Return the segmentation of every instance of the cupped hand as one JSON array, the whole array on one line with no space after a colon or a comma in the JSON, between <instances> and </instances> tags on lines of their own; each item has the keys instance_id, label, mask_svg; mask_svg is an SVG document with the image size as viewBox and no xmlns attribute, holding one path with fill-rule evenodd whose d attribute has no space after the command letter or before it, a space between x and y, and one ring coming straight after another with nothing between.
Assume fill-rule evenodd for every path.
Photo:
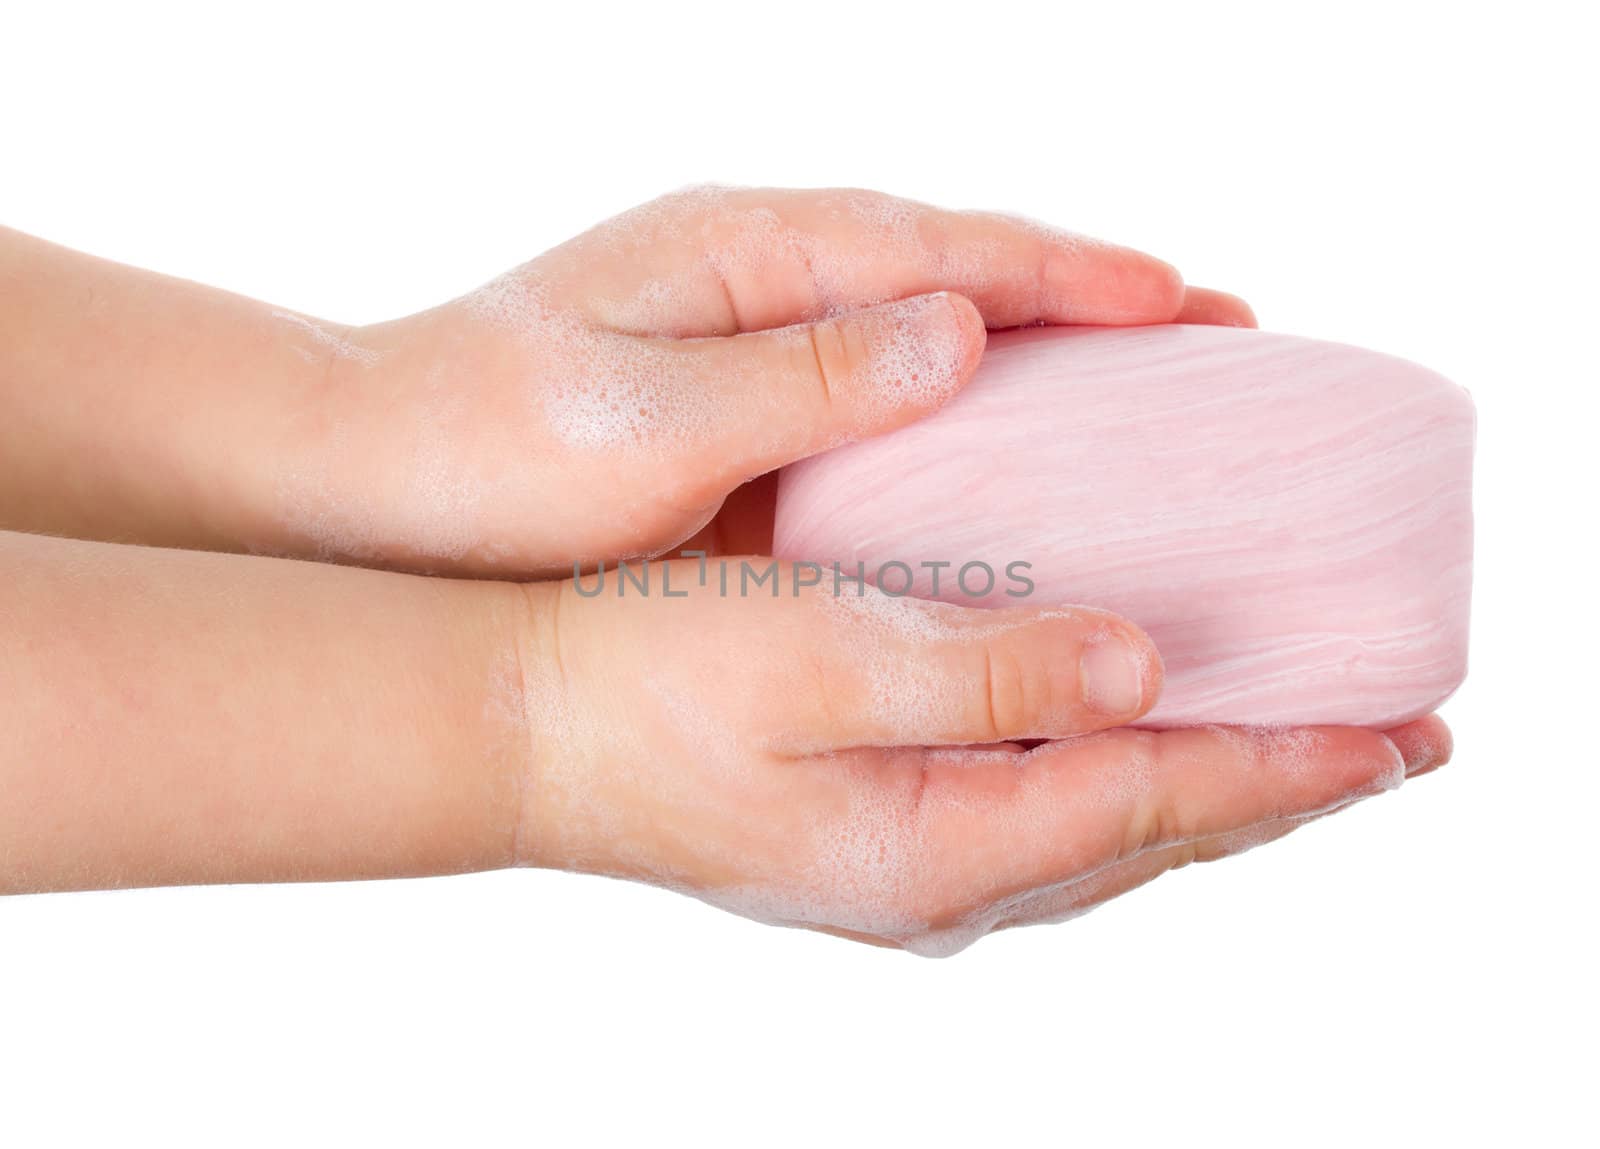
<instances>
[{"instance_id":1,"label":"cupped hand","mask_svg":"<svg viewBox=\"0 0 1600 1149\"><path fill-rule=\"evenodd\" d=\"M889 430L937 409L970 377L984 346L985 329L1030 324L1254 323L1247 306L1230 296L1185 287L1176 270L1152 257L1012 217L940 210L870 192L707 189L673 194L611 220L456 301L403 320L339 334L287 315L288 335L328 362L325 380L306 400L279 449L264 536L286 551L411 569L522 576L572 572L575 565L665 552L708 526L730 492L752 478L835 444ZM760 507L712 538L760 536Z\"/></svg>"},{"instance_id":2,"label":"cupped hand","mask_svg":"<svg viewBox=\"0 0 1600 1149\"><path fill-rule=\"evenodd\" d=\"M649 563L647 592L630 581L619 595L616 574L527 586L529 624L516 668L507 668L506 701L533 733L515 852L522 863L627 877L670 887L752 918L936 954L953 952L992 930L1073 916L1178 866L1240 852L1434 767L1449 758L1450 733L1436 717L1384 733L1355 728L1142 730L1128 727L1154 703L1161 686L1160 660L1144 633L1118 616L1079 608L979 610L888 595L824 573L764 559Z\"/></svg>"}]
</instances>

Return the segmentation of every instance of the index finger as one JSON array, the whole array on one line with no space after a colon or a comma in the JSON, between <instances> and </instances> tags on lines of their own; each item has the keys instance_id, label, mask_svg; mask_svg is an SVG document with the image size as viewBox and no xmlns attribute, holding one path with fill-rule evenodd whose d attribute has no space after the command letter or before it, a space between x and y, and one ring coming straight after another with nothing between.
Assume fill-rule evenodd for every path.
<instances>
[{"instance_id":1,"label":"index finger","mask_svg":"<svg viewBox=\"0 0 1600 1149\"><path fill-rule=\"evenodd\" d=\"M991 329L1030 324L1142 324L1172 321L1184 304L1184 283L1175 268L1149 255L1019 217L989 212L951 211L870 191L691 188L611 219L575 242L565 272L582 284L573 299L603 325L632 334L679 337L725 335L789 325L912 295L947 290L969 297Z\"/></svg>"}]
</instances>

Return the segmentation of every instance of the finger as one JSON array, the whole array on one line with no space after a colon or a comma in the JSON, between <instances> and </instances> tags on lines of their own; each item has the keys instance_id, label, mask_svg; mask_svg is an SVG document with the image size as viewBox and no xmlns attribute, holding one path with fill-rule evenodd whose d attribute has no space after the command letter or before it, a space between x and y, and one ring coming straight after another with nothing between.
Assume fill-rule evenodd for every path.
<instances>
[{"instance_id":1,"label":"finger","mask_svg":"<svg viewBox=\"0 0 1600 1149\"><path fill-rule=\"evenodd\" d=\"M1023 900L994 925L995 930L1056 923L1074 918L1175 870L1196 862L1216 861L1276 841L1326 814L1296 818L1276 819L1241 831L1150 851L1133 858L1110 866L1079 881L1046 889Z\"/></svg>"},{"instance_id":2,"label":"finger","mask_svg":"<svg viewBox=\"0 0 1600 1149\"><path fill-rule=\"evenodd\" d=\"M1120 833L1119 853L1124 856L1167 845L1233 832L1268 820L1312 814L1397 787L1404 779L1404 759L1393 743L1380 733L1352 727L1260 728L1211 728L1165 731L1149 737L1150 785L1142 793L1132 792L1111 818L1095 819L1108 845Z\"/></svg>"},{"instance_id":3,"label":"finger","mask_svg":"<svg viewBox=\"0 0 1600 1149\"><path fill-rule=\"evenodd\" d=\"M722 556L631 564L626 579L620 566L565 583L574 610L587 609L604 647L620 643L633 650L638 665L672 665L685 687L715 698L722 713L739 717L741 736L760 750L793 759L853 748L1007 743L1020 738L1064 737L1117 725L1141 715L1159 696L1162 664L1150 640L1137 626L1117 616L1088 608L975 608L894 595L858 580L859 572L761 557Z\"/></svg>"},{"instance_id":4,"label":"finger","mask_svg":"<svg viewBox=\"0 0 1600 1149\"><path fill-rule=\"evenodd\" d=\"M972 304L959 295L936 292L808 324L726 338L687 341L678 345L687 387L716 396L717 419L704 422L697 438L684 441L684 449L695 452L694 473L704 485L703 497L723 493L727 487L842 442L882 433L927 415L948 400L973 375L986 340L983 324Z\"/></svg>"},{"instance_id":5,"label":"finger","mask_svg":"<svg viewBox=\"0 0 1600 1149\"><path fill-rule=\"evenodd\" d=\"M1183 324L1212 325L1254 328L1258 326L1256 316L1248 303L1238 296L1210 289L1188 286L1185 290L1183 303L1173 322Z\"/></svg>"},{"instance_id":6,"label":"finger","mask_svg":"<svg viewBox=\"0 0 1600 1149\"><path fill-rule=\"evenodd\" d=\"M1137 626L1113 614L1086 608L976 609L894 595L870 586L843 582L834 595L833 571L814 568L819 586L809 602L810 624L805 630L807 658L789 661L791 682L784 687L793 740L775 749L801 754L845 748L996 743L1022 739L1067 737L1131 722L1153 705L1161 686L1161 663L1152 642ZM897 575L886 565L877 576L885 585Z\"/></svg>"},{"instance_id":7,"label":"finger","mask_svg":"<svg viewBox=\"0 0 1600 1149\"><path fill-rule=\"evenodd\" d=\"M981 907L1080 879L1149 852L1234 833L1277 819L1307 817L1392 788L1403 780L1404 762L1394 744L1381 734L1357 728L1320 727L1270 731L1215 727L1155 732L1118 729L1042 747L1019 756L950 749L858 752L836 756L825 768L846 770L854 786L875 786L905 806L923 851L917 869L926 879L920 910L932 920L957 921Z\"/></svg>"},{"instance_id":8,"label":"finger","mask_svg":"<svg viewBox=\"0 0 1600 1149\"><path fill-rule=\"evenodd\" d=\"M1453 752L1453 737L1448 727L1438 715L1431 715L1385 732L1387 737L1394 743L1406 761L1406 772L1408 778L1432 772L1449 761Z\"/></svg>"},{"instance_id":9,"label":"finger","mask_svg":"<svg viewBox=\"0 0 1600 1149\"><path fill-rule=\"evenodd\" d=\"M845 310L942 289L970 297L991 329L1033 323L1137 324L1171 321L1184 299L1181 277L1170 265L1142 253L1003 214L949 211L868 191L696 188L667 197L600 226L571 253L570 268L596 321L623 332L680 337L729 334L808 322Z\"/></svg>"},{"instance_id":10,"label":"finger","mask_svg":"<svg viewBox=\"0 0 1600 1149\"><path fill-rule=\"evenodd\" d=\"M1170 872L1196 862L1204 863L1231 857L1284 838L1296 830L1365 800L1359 796L1325 811L1308 815L1268 820L1240 830L1149 850L1127 860L1113 864L1083 879L1040 891L1035 895L1023 899L994 926L994 930L1063 921L1082 914ZM1409 725L1433 727L1425 736L1419 730L1414 737L1401 737L1407 779L1437 768L1449 755L1448 745L1441 751L1438 732L1444 726L1434 718Z\"/></svg>"}]
</instances>

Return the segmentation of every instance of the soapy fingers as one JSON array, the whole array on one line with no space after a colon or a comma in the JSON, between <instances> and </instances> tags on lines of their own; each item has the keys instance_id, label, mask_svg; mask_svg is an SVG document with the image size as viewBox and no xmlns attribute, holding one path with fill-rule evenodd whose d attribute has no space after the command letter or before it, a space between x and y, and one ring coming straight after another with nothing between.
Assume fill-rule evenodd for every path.
<instances>
[{"instance_id":1,"label":"soapy fingers","mask_svg":"<svg viewBox=\"0 0 1600 1149\"><path fill-rule=\"evenodd\" d=\"M1263 821L1246 828L1151 849L1078 880L1047 887L1021 899L992 927L996 930L1068 920L1146 884L1168 872L1196 862L1209 862L1231 857L1278 840L1303 827L1360 802L1366 795L1359 795L1320 812ZM1384 733L1402 751L1407 781L1433 770L1447 762L1450 754L1450 734L1443 722L1435 714Z\"/></svg>"},{"instance_id":2,"label":"soapy fingers","mask_svg":"<svg viewBox=\"0 0 1600 1149\"><path fill-rule=\"evenodd\" d=\"M1085 608L976 609L895 595L856 578L853 570L753 556L631 564L568 581L557 594L560 614L596 645L560 656L580 676L590 664L605 689L628 689L628 666L650 667L652 682L693 693L696 703L726 711L718 725L743 731L752 747L790 758L870 747L985 744L1018 739L1063 738L1136 721L1159 696L1162 672L1159 655L1142 629L1109 612Z\"/></svg>"},{"instance_id":3,"label":"soapy fingers","mask_svg":"<svg viewBox=\"0 0 1600 1149\"><path fill-rule=\"evenodd\" d=\"M1163 671L1155 647L1137 626L1111 613L1084 608L977 610L887 595L871 589L862 596L817 597L819 620L809 629L803 680L793 683L793 719L814 750L840 752L863 747L968 745L1069 737L1134 722L1159 696Z\"/></svg>"},{"instance_id":4,"label":"soapy fingers","mask_svg":"<svg viewBox=\"0 0 1600 1149\"><path fill-rule=\"evenodd\" d=\"M949 399L974 373L986 342L985 325L970 301L959 295L941 292L913 297L794 327L676 344L685 367L683 386L695 394L718 396L720 412L679 441L685 458L679 474L700 499L719 499L740 482L839 443L881 433L931 413Z\"/></svg>"},{"instance_id":5,"label":"soapy fingers","mask_svg":"<svg viewBox=\"0 0 1600 1149\"><path fill-rule=\"evenodd\" d=\"M869 793L903 791L907 865L906 884L915 894L914 916L938 930L983 931L1022 899L1077 881L1133 859L1291 819L1309 817L1394 788L1404 779L1404 759L1383 734L1343 727L1261 731L1236 727L1152 732L1123 729L1039 746L1027 752L910 748L897 752L856 752L817 766L838 773L841 786L862 789L850 805L870 806Z\"/></svg>"},{"instance_id":6,"label":"soapy fingers","mask_svg":"<svg viewBox=\"0 0 1600 1149\"><path fill-rule=\"evenodd\" d=\"M1033 323L1137 324L1172 321L1184 301L1183 280L1174 268L1153 256L1018 217L995 213L952 211L867 190L694 187L666 196L602 224L555 254L556 283L571 287L594 322L618 331L672 337L722 335L780 327L916 294L948 289L970 297L991 329ZM597 259L601 251L629 258Z\"/></svg>"},{"instance_id":7,"label":"soapy fingers","mask_svg":"<svg viewBox=\"0 0 1600 1149\"><path fill-rule=\"evenodd\" d=\"M683 341L678 348L699 367L688 372L683 386L722 396L724 414L682 444L697 457L684 473L697 477L704 498L727 493L727 487L846 441L881 434L933 412L971 378L986 344L985 317L971 298L941 290L794 326L727 337ZM1188 288L1176 322L1253 327L1256 320L1247 303L1233 295L1201 288Z\"/></svg>"}]
</instances>

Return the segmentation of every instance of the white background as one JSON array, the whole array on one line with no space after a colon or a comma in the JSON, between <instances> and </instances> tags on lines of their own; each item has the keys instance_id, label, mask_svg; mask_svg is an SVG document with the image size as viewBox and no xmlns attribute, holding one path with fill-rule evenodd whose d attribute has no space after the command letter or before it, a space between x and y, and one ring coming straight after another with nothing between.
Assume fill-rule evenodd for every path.
<instances>
[{"instance_id":1,"label":"white background","mask_svg":"<svg viewBox=\"0 0 1600 1149\"><path fill-rule=\"evenodd\" d=\"M428 15L274 4L189 12L19 3L0 22L0 221L49 238L351 323L395 316L452 296L623 208L688 182L871 186L953 206L1007 208L1148 249L1255 303L1265 327L1359 343L1425 362L1471 388L1480 410L1472 679L1447 708L1459 749L1447 770L1243 858L1180 872L1072 924L1005 934L943 963L752 924L664 892L545 872L298 888L226 888L32 897L0 902L0 1144L632 1143L685 1134L695 1142L1258 1143L1577 1143L1594 1137L1595 688L1596 298L1595 64L1585 5L1318 6L914 5L892 15L863 3L490 11L444 4Z\"/></svg>"}]
</instances>

